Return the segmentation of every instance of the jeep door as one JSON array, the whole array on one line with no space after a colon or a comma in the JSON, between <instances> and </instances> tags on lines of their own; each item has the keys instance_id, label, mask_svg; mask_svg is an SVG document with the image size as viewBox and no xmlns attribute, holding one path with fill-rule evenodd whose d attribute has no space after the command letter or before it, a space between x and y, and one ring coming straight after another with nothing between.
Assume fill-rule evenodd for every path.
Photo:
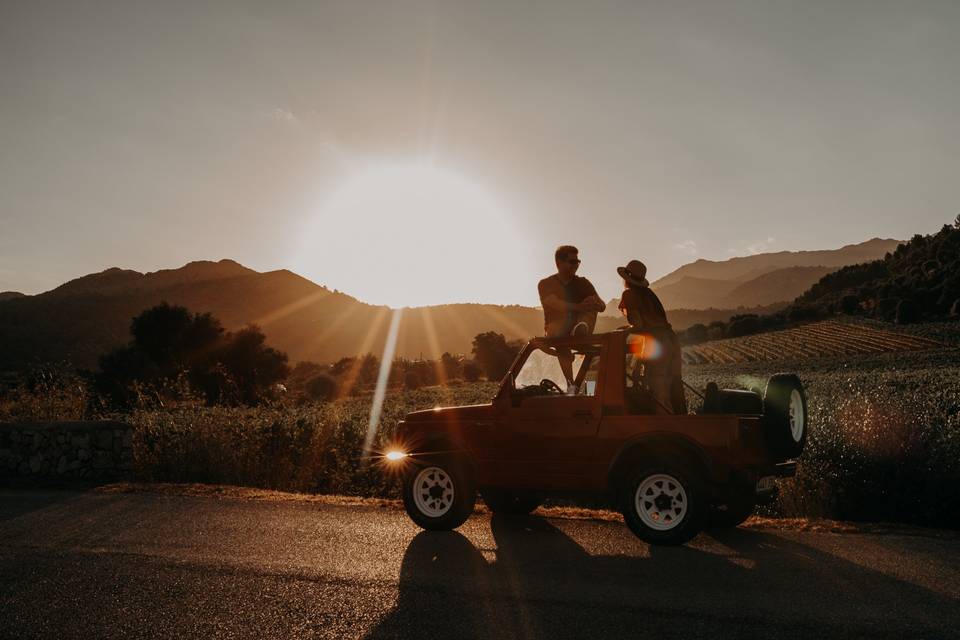
<instances>
[{"instance_id":1,"label":"jeep door","mask_svg":"<svg viewBox=\"0 0 960 640\"><path fill-rule=\"evenodd\" d=\"M594 344L577 346L569 350L574 356L573 371L579 386L577 395L564 395L567 385L558 360L563 350L537 348L530 351L514 376L511 403L499 425L502 444L497 456L508 484L520 488L543 489L579 489L590 476L596 450L596 437L600 420L599 372L602 353L601 341L597 340ZM561 392L548 383L540 384L544 379L553 382Z\"/></svg>"}]
</instances>

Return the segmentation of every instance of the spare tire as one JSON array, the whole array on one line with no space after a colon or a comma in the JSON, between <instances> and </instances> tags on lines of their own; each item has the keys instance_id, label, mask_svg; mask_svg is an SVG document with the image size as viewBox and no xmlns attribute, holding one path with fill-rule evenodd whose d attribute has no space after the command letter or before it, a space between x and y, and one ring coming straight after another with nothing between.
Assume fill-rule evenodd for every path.
<instances>
[{"instance_id":1,"label":"spare tire","mask_svg":"<svg viewBox=\"0 0 960 640\"><path fill-rule=\"evenodd\" d=\"M796 457L803 451L807 436L807 401L803 386L798 376L794 374L779 373L772 376L768 381L764 394L764 426L768 445L775 454L784 459Z\"/></svg>"}]
</instances>

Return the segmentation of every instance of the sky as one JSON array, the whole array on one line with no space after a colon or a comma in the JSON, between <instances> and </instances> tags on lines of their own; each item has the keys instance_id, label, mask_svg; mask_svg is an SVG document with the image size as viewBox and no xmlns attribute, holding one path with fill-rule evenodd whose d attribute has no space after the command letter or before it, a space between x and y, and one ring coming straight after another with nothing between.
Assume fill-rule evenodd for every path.
<instances>
[{"instance_id":1,"label":"sky","mask_svg":"<svg viewBox=\"0 0 960 640\"><path fill-rule=\"evenodd\" d=\"M285 268L371 303L397 306L457 302L537 304L536 282L553 271L553 249L562 243L578 245L584 274L606 299L621 292L615 267L635 258L646 262L651 280L697 258L718 260L765 251L835 248L875 237L904 239L936 230L960 213L960 87L955 72L960 66L960 3L868 1L474 2L241 2L67 2L0 0L0 289L35 294L75 277L115 266L143 271L174 268L193 260L231 258L260 271Z\"/></svg>"}]
</instances>

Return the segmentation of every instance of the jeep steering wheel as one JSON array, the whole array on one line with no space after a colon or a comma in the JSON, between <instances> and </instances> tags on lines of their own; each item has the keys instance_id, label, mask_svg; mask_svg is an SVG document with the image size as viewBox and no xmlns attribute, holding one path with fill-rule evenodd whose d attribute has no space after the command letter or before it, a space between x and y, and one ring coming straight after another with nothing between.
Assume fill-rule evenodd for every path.
<instances>
[{"instance_id":1,"label":"jeep steering wheel","mask_svg":"<svg viewBox=\"0 0 960 640\"><path fill-rule=\"evenodd\" d=\"M549 394L554 392L563 396L564 392L552 379L545 378L540 381L539 385L545 392Z\"/></svg>"}]
</instances>

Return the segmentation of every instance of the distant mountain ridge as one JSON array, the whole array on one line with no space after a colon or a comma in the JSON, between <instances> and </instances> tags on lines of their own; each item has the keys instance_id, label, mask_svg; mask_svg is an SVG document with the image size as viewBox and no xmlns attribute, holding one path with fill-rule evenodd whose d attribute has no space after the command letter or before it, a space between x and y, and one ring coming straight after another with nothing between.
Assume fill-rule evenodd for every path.
<instances>
[{"instance_id":1,"label":"distant mountain ridge","mask_svg":"<svg viewBox=\"0 0 960 640\"><path fill-rule=\"evenodd\" d=\"M875 238L864 242L831 250L766 253L720 261L698 260L683 266L652 283L650 287L656 291L667 309L683 308L688 309L727 308L763 306L792 301L827 274L843 267L879 259L888 253L895 251L901 241Z\"/></svg>"},{"instance_id":2,"label":"distant mountain ridge","mask_svg":"<svg viewBox=\"0 0 960 640\"><path fill-rule=\"evenodd\" d=\"M162 301L185 306L195 312L212 312L230 331L254 322L263 328L269 344L288 353L292 361L309 360L328 362L347 356L382 350L392 310L384 306L374 306L316 284L286 269L260 273L231 260L192 262L180 268L147 273L114 268L75 279L47 292L33 296L17 296L0 302L0 370L19 368L36 361L67 360L81 367L95 368L99 356L129 340L130 320L141 311ZM439 356L442 352L470 353L472 340L478 333L493 330L504 334L508 339L525 339L543 332L543 313L539 308L482 304L454 304L403 310L396 354L410 358ZM597 330L608 331L622 322L609 317L600 321Z\"/></svg>"},{"instance_id":3,"label":"distant mountain ridge","mask_svg":"<svg viewBox=\"0 0 960 640\"><path fill-rule=\"evenodd\" d=\"M652 287L661 287L675 282L684 277L695 277L725 280L749 280L779 268L795 266L843 266L882 258L888 252L894 251L903 241L891 239L874 238L861 243L846 245L837 249L801 251L783 251L736 257L721 261L715 261L700 259L682 266L652 283Z\"/></svg>"},{"instance_id":4,"label":"distant mountain ridge","mask_svg":"<svg viewBox=\"0 0 960 640\"><path fill-rule=\"evenodd\" d=\"M309 360L328 363L341 357L382 350L393 309L370 305L284 269L260 273L231 260L191 262L179 268L146 273L115 268L77 278L47 292L31 296L10 292L0 294L0 370L16 369L38 361L68 360L77 366L95 368L99 356L128 341L131 317L162 301L182 305L195 312L211 312L231 331L254 322L262 327L270 345L286 351L292 361ZM825 267L792 266L772 268L755 256L718 263L696 262L681 268L654 284L669 301L672 274L682 274L672 282L682 284L686 278L697 284L699 308L668 308L668 317L678 331L694 324L728 319L736 313L768 313L787 304L770 298L792 294ZM483 304L452 304L402 310L396 354L407 358L438 357L442 352L470 353L472 339L480 332L496 331L513 340L543 334L543 314L541 308ZM608 331L624 323L614 301L598 320L597 332ZM811 260L823 254L831 254L835 262L846 248L825 252L796 252ZM872 240L866 253L877 253L896 241ZM707 277L717 273L712 264L723 273L737 273L737 280ZM845 255L863 255L863 245L853 245ZM781 263L786 252L780 252L774 262ZM733 272L727 263L738 260Z\"/></svg>"}]
</instances>

